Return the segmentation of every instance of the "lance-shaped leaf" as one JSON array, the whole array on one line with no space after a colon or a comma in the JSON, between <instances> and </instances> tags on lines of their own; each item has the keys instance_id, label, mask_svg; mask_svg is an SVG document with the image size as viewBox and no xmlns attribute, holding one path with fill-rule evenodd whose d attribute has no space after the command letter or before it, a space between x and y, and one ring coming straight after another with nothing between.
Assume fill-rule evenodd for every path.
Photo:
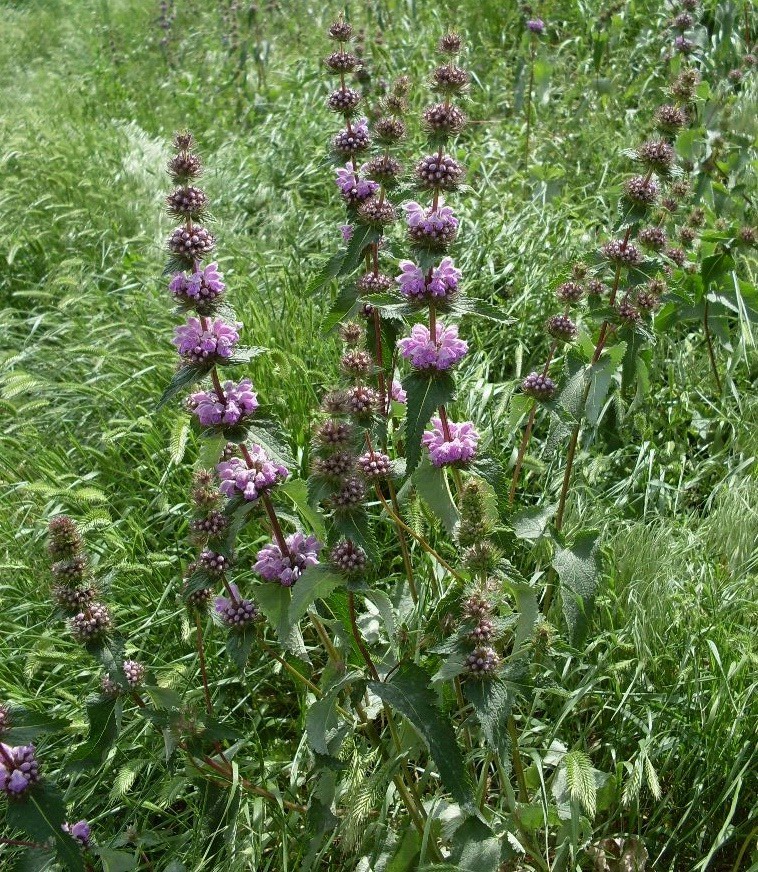
<instances>
[{"instance_id":1,"label":"lance-shaped leaf","mask_svg":"<svg viewBox=\"0 0 758 872\"><path fill-rule=\"evenodd\" d=\"M510 771L511 743L507 727L513 701L512 696L503 680L496 677L491 680L467 681L464 686L465 697L473 706L487 744L498 756L505 771Z\"/></svg>"},{"instance_id":2,"label":"lance-shaped leaf","mask_svg":"<svg viewBox=\"0 0 758 872\"><path fill-rule=\"evenodd\" d=\"M442 523L448 533L453 533L459 520L459 513L451 494L447 478L443 469L435 466L425 457L413 474L412 481L418 493L432 512Z\"/></svg>"},{"instance_id":3,"label":"lance-shaped leaf","mask_svg":"<svg viewBox=\"0 0 758 872\"><path fill-rule=\"evenodd\" d=\"M571 546L557 549L552 564L559 576L563 612L573 645L580 645L586 636L597 590L599 569L597 551L599 533L595 530L579 532Z\"/></svg>"},{"instance_id":4,"label":"lance-shaped leaf","mask_svg":"<svg viewBox=\"0 0 758 872\"><path fill-rule=\"evenodd\" d=\"M306 568L293 587L288 616L290 626L294 626L306 613L309 606L318 599L326 599L335 588L345 583L345 579L335 570L327 564L318 564Z\"/></svg>"},{"instance_id":5,"label":"lance-shaped leaf","mask_svg":"<svg viewBox=\"0 0 758 872\"><path fill-rule=\"evenodd\" d=\"M58 858L67 872L80 872L85 868L79 844L61 829L66 820L66 810L63 798L57 788L49 783L43 782L34 786L21 801L7 803L6 820L8 825L21 831L34 840L40 842L54 841Z\"/></svg>"},{"instance_id":6,"label":"lance-shaped leaf","mask_svg":"<svg viewBox=\"0 0 758 872\"><path fill-rule=\"evenodd\" d=\"M209 372L213 365L206 363L193 364L184 364L175 374L162 394L157 406L158 409L162 408L166 403L180 392L188 388L192 385L202 380Z\"/></svg>"},{"instance_id":7,"label":"lance-shaped leaf","mask_svg":"<svg viewBox=\"0 0 758 872\"><path fill-rule=\"evenodd\" d=\"M69 727L71 722L64 718L58 718L39 712L30 710L20 707L13 706L11 710L11 727L2 734L2 740L11 746L28 744L35 741L38 736L61 731Z\"/></svg>"},{"instance_id":8,"label":"lance-shaped leaf","mask_svg":"<svg viewBox=\"0 0 758 872\"><path fill-rule=\"evenodd\" d=\"M121 711L121 704L117 699L103 698L95 698L88 701L87 706L87 713L90 725L88 738L85 744L76 750L69 759L66 766L67 771L80 771L99 766L107 753L118 737Z\"/></svg>"},{"instance_id":9,"label":"lance-shaped leaf","mask_svg":"<svg viewBox=\"0 0 758 872\"><path fill-rule=\"evenodd\" d=\"M413 663L403 663L387 682L369 682L369 689L394 709L402 714L413 725L423 738L437 767L443 784L457 802L465 809L474 809L474 798L463 756L450 721L437 707L435 694L430 687L430 676L420 667Z\"/></svg>"},{"instance_id":10,"label":"lance-shaped leaf","mask_svg":"<svg viewBox=\"0 0 758 872\"><path fill-rule=\"evenodd\" d=\"M416 371L408 375L403 381L403 387L407 393L406 433L406 450L407 472L412 472L418 464L421 456L421 439L425 428L437 408L449 402L454 395L455 385L453 378L447 373L438 373L432 374Z\"/></svg>"}]
</instances>

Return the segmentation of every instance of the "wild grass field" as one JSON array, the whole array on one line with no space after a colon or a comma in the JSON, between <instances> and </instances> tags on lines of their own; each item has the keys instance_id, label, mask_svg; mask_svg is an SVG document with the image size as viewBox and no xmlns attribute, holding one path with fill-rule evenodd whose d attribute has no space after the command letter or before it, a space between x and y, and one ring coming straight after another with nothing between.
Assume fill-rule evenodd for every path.
<instances>
[{"instance_id":1,"label":"wild grass field","mask_svg":"<svg viewBox=\"0 0 758 872\"><path fill-rule=\"evenodd\" d=\"M756 248L736 245L710 294L712 361L699 308L688 297L687 271L674 270L670 296L655 316L635 384L613 375L594 426L582 430L563 534L544 535L561 486L568 441L549 415L538 414L519 487L519 507L540 529L516 541L503 533L505 558L542 593L552 554L581 530L598 531L599 580L585 641L575 647L555 611L537 625L544 654L512 704L527 791L457 708L454 691L438 691L443 720L458 728L480 813L463 824L410 718L381 715L332 754L315 754L306 737L309 711L320 696L290 674L296 668L326 693L340 673L311 628L303 630L309 660L285 654L271 625L260 628L243 672L226 656L224 631L208 620L204 640L218 737L237 751L228 781L209 778L175 753L179 727L159 714L203 703L194 629L178 594L193 549L187 540L193 464L204 451L178 400L156 407L176 368L171 338L177 320L165 286L167 165L174 131L191 128L203 161L219 261L248 344L269 349L244 367L293 456L292 478L308 478L321 396L340 379L340 340L322 327L341 291L337 280L312 290L327 257L340 248L345 211L333 183L329 144L340 123L328 109L327 28L340 12L365 33L366 102L376 105L389 81L410 76L410 119L425 107L437 40L451 27L463 37L462 63L470 72L466 127L454 148L467 169L465 194L455 204L462 231L452 252L470 296L495 306L508 324L467 315L462 321L471 350L458 377L455 412L476 425L488 454L511 477L528 409L518 399L523 376L543 366L550 343L543 324L556 310L554 289L609 236L629 161L680 66L669 24L679 7L645 0L544 0L528 10L503 0L372 0L350 3L112 0L0 1L0 489L0 702L60 720L38 731L37 749L73 820L89 820L97 847L83 862L103 870L269 870L554 869L745 870L758 868L756 579L758 567L758 381ZM756 223L756 69L740 65L758 37L758 21L750 2L706 0L697 7L702 77L697 132L676 145L697 186L684 210L703 208L708 225L686 256L701 277L719 242ZM51 603L46 524L62 512L77 520L130 658L148 665L157 686L150 718L126 698L117 739L97 747L97 760L71 768L69 759L91 739L85 700L99 693L102 667L69 635ZM377 535L382 558L377 586L389 592L400 659L422 661L452 602L429 594L429 612L409 607L389 523ZM409 824L388 766L365 739L372 729L397 731L410 760L397 764L424 794L423 837ZM0 869L55 869L50 851L26 847L17 801L0 799ZM579 786L561 795L555 777L568 751L589 758L593 815ZM451 561L455 546L429 511L410 502L404 520ZM451 579L411 540L424 585L443 594ZM251 524L238 546L243 566L269 538L265 524ZM382 648L385 615L366 605L361 625L371 643ZM364 666L339 626L333 636L348 671ZM415 120L404 150L409 162L426 152ZM533 44L523 22L536 14L547 23L546 35ZM396 232L387 273L405 253Z\"/></svg>"}]
</instances>

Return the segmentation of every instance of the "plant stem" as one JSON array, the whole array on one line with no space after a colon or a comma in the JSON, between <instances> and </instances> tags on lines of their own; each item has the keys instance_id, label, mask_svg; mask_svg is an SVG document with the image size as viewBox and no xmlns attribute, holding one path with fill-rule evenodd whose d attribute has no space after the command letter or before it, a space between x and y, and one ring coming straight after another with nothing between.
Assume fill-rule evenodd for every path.
<instances>
[{"instance_id":1,"label":"plant stem","mask_svg":"<svg viewBox=\"0 0 758 872\"><path fill-rule=\"evenodd\" d=\"M205 657L203 637L200 615L196 612L195 616L196 632L196 644L205 700L206 710L209 715L213 715L213 709L211 696L208 681Z\"/></svg>"},{"instance_id":2,"label":"plant stem","mask_svg":"<svg viewBox=\"0 0 758 872\"><path fill-rule=\"evenodd\" d=\"M283 556L289 556L289 551L273 505L268 494L264 493L261 498L272 528L272 530L278 546Z\"/></svg>"},{"instance_id":3,"label":"plant stem","mask_svg":"<svg viewBox=\"0 0 758 872\"><path fill-rule=\"evenodd\" d=\"M425 539L417 534L396 514L386 501L378 488L379 487L375 487L377 496L390 517L407 533L419 544L421 548L429 554L445 569L455 578L464 583L465 579L451 567Z\"/></svg>"},{"instance_id":4,"label":"plant stem","mask_svg":"<svg viewBox=\"0 0 758 872\"><path fill-rule=\"evenodd\" d=\"M357 625L354 593L348 590L348 601L351 627L354 639L361 653L373 680L379 681L380 678L369 652L365 645Z\"/></svg>"},{"instance_id":5,"label":"plant stem","mask_svg":"<svg viewBox=\"0 0 758 872\"><path fill-rule=\"evenodd\" d=\"M406 576L411 594L414 604L418 604L418 594L416 589L412 562L404 532L401 526L396 521L394 522L400 545ZM399 516L399 506L394 486L390 479L387 483L394 512Z\"/></svg>"},{"instance_id":6,"label":"plant stem","mask_svg":"<svg viewBox=\"0 0 758 872\"><path fill-rule=\"evenodd\" d=\"M513 765L519 788L519 797L520 801L526 803L529 801L528 790L526 783L523 765L519 749L517 728L513 715L509 715L508 722L508 730L511 741Z\"/></svg>"},{"instance_id":7,"label":"plant stem","mask_svg":"<svg viewBox=\"0 0 758 872\"><path fill-rule=\"evenodd\" d=\"M708 353L713 376L717 387L718 393L721 394L722 388L717 366L710 332L708 315L709 307L709 299L706 291L704 302L704 313L703 320L704 330Z\"/></svg>"}]
</instances>

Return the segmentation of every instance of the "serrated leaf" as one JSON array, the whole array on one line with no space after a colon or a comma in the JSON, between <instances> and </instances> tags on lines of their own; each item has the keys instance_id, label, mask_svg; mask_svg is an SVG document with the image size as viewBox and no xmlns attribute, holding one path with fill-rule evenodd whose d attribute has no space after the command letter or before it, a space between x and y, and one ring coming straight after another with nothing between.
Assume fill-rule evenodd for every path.
<instances>
[{"instance_id":1,"label":"serrated leaf","mask_svg":"<svg viewBox=\"0 0 758 872\"><path fill-rule=\"evenodd\" d=\"M292 594L288 614L289 625L294 626L306 613L310 605L318 599L326 599L333 591L337 587L345 583L345 578L330 566L323 564L307 567L291 590Z\"/></svg>"},{"instance_id":2,"label":"serrated leaf","mask_svg":"<svg viewBox=\"0 0 758 872\"><path fill-rule=\"evenodd\" d=\"M460 297L456 302L453 308L461 314L474 314L491 321L504 325L508 325L514 323L515 319L507 315L498 308L490 303L483 300L469 297Z\"/></svg>"},{"instance_id":3,"label":"serrated leaf","mask_svg":"<svg viewBox=\"0 0 758 872\"><path fill-rule=\"evenodd\" d=\"M255 587L254 596L262 611L274 629L281 645L299 656L305 654L305 649L298 627L290 623L289 612L292 594L291 589L276 583L263 583Z\"/></svg>"},{"instance_id":4,"label":"serrated leaf","mask_svg":"<svg viewBox=\"0 0 758 872\"><path fill-rule=\"evenodd\" d=\"M454 379L447 373L439 373L432 375L416 371L403 378L403 387L407 394L405 435L406 439L406 469L409 474L418 466L421 455L421 439L427 424L438 407L447 404L453 397L455 390Z\"/></svg>"},{"instance_id":5,"label":"serrated leaf","mask_svg":"<svg viewBox=\"0 0 758 872\"><path fill-rule=\"evenodd\" d=\"M63 798L57 788L48 782L43 782L34 786L21 801L8 803L6 813L6 821L8 825L21 831L37 842L45 842L52 838L55 843L57 857L69 872L79 872L85 868L79 844L61 829L66 820L66 810Z\"/></svg>"},{"instance_id":6,"label":"serrated leaf","mask_svg":"<svg viewBox=\"0 0 758 872\"><path fill-rule=\"evenodd\" d=\"M474 797L463 757L450 721L437 707L435 694L430 687L430 676L417 664L406 662L399 667L388 682L369 682L369 689L406 718L422 736L438 769L443 784L457 802L465 809L474 809Z\"/></svg>"},{"instance_id":7,"label":"serrated leaf","mask_svg":"<svg viewBox=\"0 0 758 872\"><path fill-rule=\"evenodd\" d=\"M369 516L363 508L354 510L335 512L332 519L333 528L346 538L359 545L367 554L371 563L377 563L379 558L378 547L371 526Z\"/></svg>"},{"instance_id":8,"label":"serrated leaf","mask_svg":"<svg viewBox=\"0 0 758 872\"><path fill-rule=\"evenodd\" d=\"M484 737L488 745L498 756L505 771L509 771L511 758L511 743L507 726L513 703L512 695L503 681L497 677L493 679L473 680L465 682L463 690L466 698L472 705L481 726Z\"/></svg>"},{"instance_id":9,"label":"serrated leaf","mask_svg":"<svg viewBox=\"0 0 758 872\"><path fill-rule=\"evenodd\" d=\"M557 548L552 564L559 577L563 611L572 644L579 646L586 636L588 629L598 582L599 567L597 553L598 533L595 529L578 533L571 547Z\"/></svg>"},{"instance_id":10,"label":"serrated leaf","mask_svg":"<svg viewBox=\"0 0 758 872\"><path fill-rule=\"evenodd\" d=\"M301 479L291 479L278 488L278 495L286 495L293 503L298 512L316 536L323 538L326 532L323 518L320 513L314 510L310 501L308 483Z\"/></svg>"},{"instance_id":11,"label":"serrated leaf","mask_svg":"<svg viewBox=\"0 0 758 872\"><path fill-rule=\"evenodd\" d=\"M248 438L252 443L260 445L272 459L290 468L296 466L296 461L289 447L286 443L286 437L278 423L274 421L255 418L254 422L247 424Z\"/></svg>"},{"instance_id":12,"label":"serrated leaf","mask_svg":"<svg viewBox=\"0 0 758 872\"><path fill-rule=\"evenodd\" d=\"M125 851L116 850L98 845L93 851L99 858L103 866L103 872L131 872L139 867L138 859L132 854Z\"/></svg>"},{"instance_id":13,"label":"serrated leaf","mask_svg":"<svg viewBox=\"0 0 758 872\"><path fill-rule=\"evenodd\" d=\"M121 705L117 699L97 698L87 702L87 714L90 726L87 742L74 752L66 763L66 771L81 771L99 766L118 737Z\"/></svg>"},{"instance_id":14,"label":"serrated leaf","mask_svg":"<svg viewBox=\"0 0 758 872\"><path fill-rule=\"evenodd\" d=\"M549 504L521 510L513 516L511 522L515 536L520 539L535 542L544 536L548 526L557 508L557 504Z\"/></svg>"},{"instance_id":15,"label":"serrated leaf","mask_svg":"<svg viewBox=\"0 0 758 872\"><path fill-rule=\"evenodd\" d=\"M497 872L500 867L501 847L500 841L488 825L476 817L469 817L456 831L452 840L451 860L460 872Z\"/></svg>"},{"instance_id":16,"label":"serrated leaf","mask_svg":"<svg viewBox=\"0 0 758 872\"><path fill-rule=\"evenodd\" d=\"M200 381L210 372L212 365L204 363L202 364L187 364L181 367L173 376L158 402L157 409L161 409L167 402L183 390Z\"/></svg>"},{"instance_id":17,"label":"serrated leaf","mask_svg":"<svg viewBox=\"0 0 758 872\"><path fill-rule=\"evenodd\" d=\"M588 423L593 427L597 425L605 403L614 376L623 357L626 347L626 343L620 343L610 348L608 353L604 354L598 362L591 366L588 373L589 381L589 386L584 410Z\"/></svg>"},{"instance_id":18,"label":"serrated leaf","mask_svg":"<svg viewBox=\"0 0 758 872\"><path fill-rule=\"evenodd\" d=\"M418 493L432 512L441 522L448 533L453 534L458 523L460 515L450 491L448 480L444 470L431 464L428 458L424 457L412 476L413 483Z\"/></svg>"},{"instance_id":19,"label":"serrated leaf","mask_svg":"<svg viewBox=\"0 0 758 872\"><path fill-rule=\"evenodd\" d=\"M230 631L227 636L225 645L227 653L240 672L244 672L253 643L256 637L255 629L252 627L246 627L242 629Z\"/></svg>"},{"instance_id":20,"label":"serrated leaf","mask_svg":"<svg viewBox=\"0 0 758 872\"><path fill-rule=\"evenodd\" d=\"M355 682L361 682L361 675L357 672L350 672L333 685L322 698L309 705L306 715L306 732L309 744L315 753L323 755L334 755L337 749L330 749L329 744L336 734L339 724L339 719L336 709L340 691L345 687Z\"/></svg>"},{"instance_id":21,"label":"serrated leaf","mask_svg":"<svg viewBox=\"0 0 758 872\"><path fill-rule=\"evenodd\" d=\"M38 736L46 735L67 729L70 725L69 719L52 717L43 713L14 706L11 710L11 722L13 726L2 734L2 740L9 745L24 745L35 741Z\"/></svg>"}]
</instances>

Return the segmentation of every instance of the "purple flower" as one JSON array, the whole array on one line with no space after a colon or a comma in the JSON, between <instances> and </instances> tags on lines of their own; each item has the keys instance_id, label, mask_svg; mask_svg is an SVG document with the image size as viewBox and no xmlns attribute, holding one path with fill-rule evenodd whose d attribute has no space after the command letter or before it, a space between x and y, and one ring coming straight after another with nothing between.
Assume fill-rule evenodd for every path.
<instances>
[{"instance_id":1,"label":"purple flower","mask_svg":"<svg viewBox=\"0 0 758 872\"><path fill-rule=\"evenodd\" d=\"M211 321L206 320L205 325L196 317L188 317L186 324L176 328L173 343L182 357L188 362L196 362L211 361L218 358L225 359L231 357L235 346L239 339L238 331L242 326L241 322L231 326L218 318Z\"/></svg>"},{"instance_id":2,"label":"purple flower","mask_svg":"<svg viewBox=\"0 0 758 872\"><path fill-rule=\"evenodd\" d=\"M236 384L232 381L225 382L223 386L223 402L215 391L200 391L192 394L188 400L188 405L191 411L195 413L201 425L205 427L236 425L243 419L251 415L258 407L257 395L252 389L252 382L248 377Z\"/></svg>"},{"instance_id":3,"label":"purple flower","mask_svg":"<svg viewBox=\"0 0 758 872\"><path fill-rule=\"evenodd\" d=\"M35 783L39 780L39 768L35 756L35 747L31 745L12 747L0 742L0 790L10 797L20 797Z\"/></svg>"},{"instance_id":4,"label":"purple flower","mask_svg":"<svg viewBox=\"0 0 758 872\"><path fill-rule=\"evenodd\" d=\"M360 178L352 161L348 161L344 167L336 169L336 183L343 198L350 204L362 202L375 194L379 189L379 184L371 180Z\"/></svg>"},{"instance_id":5,"label":"purple flower","mask_svg":"<svg viewBox=\"0 0 758 872\"><path fill-rule=\"evenodd\" d=\"M349 243L353 235L354 229L351 225L341 225L340 230L344 243Z\"/></svg>"},{"instance_id":6,"label":"purple flower","mask_svg":"<svg viewBox=\"0 0 758 872\"><path fill-rule=\"evenodd\" d=\"M411 331L411 336L399 340L398 346L403 357L408 359L416 369L445 371L456 364L468 351L468 346L467 342L458 338L458 330L456 325L445 327L440 324L436 324L436 342L431 341L429 328L423 324L415 324Z\"/></svg>"},{"instance_id":7,"label":"purple flower","mask_svg":"<svg viewBox=\"0 0 758 872\"><path fill-rule=\"evenodd\" d=\"M545 24L542 19L536 18L538 19L531 19L526 22L526 26L529 31L535 34L540 35L544 33L545 29Z\"/></svg>"},{"instance_id":8,"label":"purple flower","mask_svg":"<svg viewBox=\"0 0 758 872\"><path fill-rule=\"evenodd\" d=\"M72 824L67 822L61 825L62 830L67 833L84 848L88 848L91 840L91 828L88 822L84 819Z\"/></svg>"},{"instance_id":9,"label":"purple flower","mask_svg":"<svg viewBox=\"0 0 758 872\"><path fill-rule=\"evenodd\" d=\"M454 240L457 233L458 223L450 207L444 206L440 199L440 206L435 210L430 209L426 210L417 202L406 203L404 207L407 214L407 223L409 235L412 241L433 248L446 246Z\"/></svg>"},{"instance_id":10,"label":"purple flower","mask_svg":"<svg viewBox=\"0 0 758 872\"><path fill-rule=\"evenodd\" d=\"M278 582L285 587L291 587L299 578L302 573L307 567L318 564L318 555L323 545L313 536L305 536L299 531L285 538L288 554L284 557L277 543L273 542L266 545L258 552L256 562L253 568L267 581Z\"/></svg>"},{"instance_id":11,"label":"purple flower","mask_svg":"<svg viewBox=\"0 0 758 872\"><path fill-rule=\"evenodd\" d=\"M232 458L226 462L219 463L216 467L220 480L219 490L229 498L239 494L249 501L255 501L264 493L268 491L287 478L288 474L286 467L271 460L260 445L253 445L247 450L251 465L239 458Z\"/></svg>"},{"instance_id":12,"label":"purple flower","mask_svg":"<svg viewBox=\"0 0 758 872\"><path fill-rule=\"evenodd\" d=\"M429 298L436 299L453 296L457 293L459 281L461 277L461 271L456 268L450 257L446 257L427 275L421 268L409 260L404 260L399 263L402 272L395 280L404 296L418 299Z\"/></svg>"},{"instance_id":13,"label":"purple flower","mask_svg":"<svg viewBox=\"0 0 758 872\"><path fill-rule=\"evenodd\" d=\"M475 456L477 444L480 437L472 422L463 422L459 424L448 422L447 427L451 439L446 438L442 421L438 416L432 419L433 430L423 433L422 444L428 448L431 461L435 467L450 465L462 465L467 463Z\"/></svg>"},{"instance_id":14,"label":"purple flower","mask_svg":"<svg viewBox=\"0 0 758 872\"><path fill-rule=\"evenodd\" d=\"M214 598L214 608L223 623L234 629L242 629L255 620L259 614L259 609L254 603L241 597L237 585L230 583L229 587L232 597L219 596Z\"/></svg>"},{"instance_id":15,"label":"purple flower","mask_svg":"<svg viewBox=\"0 0 758 872\"><path fill-rule=\"evenodd\" d=\"M217 263L211 263L202 270L190 273L181 272L174 274L168 288L176 299L186 302L203 302L213 300L222 295L226 288L222 280L223 276L218 272Z\"/></svg>"},{"instance_id":16,"label":"purple flower","mask_svg":"<svg viewBox=\"0 0 758 872\"><path fill-rule=\"evenodd\" d=\"M391 388L391 399L399 403L404 404L407 402L407 394L399 380L393 380Z\"/></svg>"}]
</instances>

